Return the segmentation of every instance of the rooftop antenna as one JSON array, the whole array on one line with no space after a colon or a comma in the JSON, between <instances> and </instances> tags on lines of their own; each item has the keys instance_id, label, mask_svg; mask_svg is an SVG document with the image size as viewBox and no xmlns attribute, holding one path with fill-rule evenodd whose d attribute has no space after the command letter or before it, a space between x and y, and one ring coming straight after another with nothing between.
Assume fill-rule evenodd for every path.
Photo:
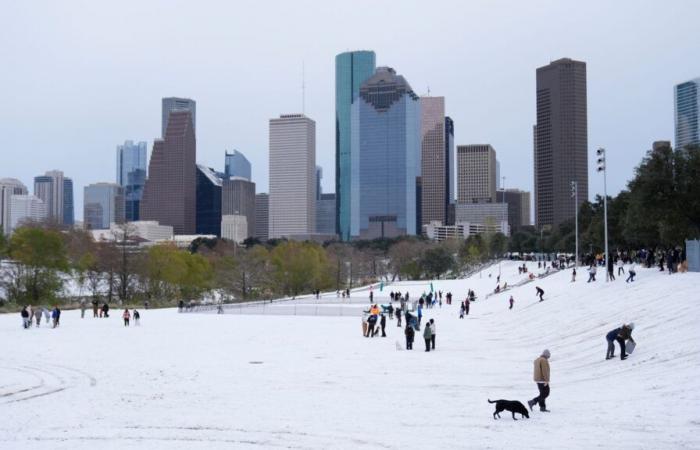
<instances>
[{"instance_id":1,"label":"rooftop antenna","mask_svg":"<svg viewBox=\"0 0 700 450\"><path fill-rule=\"evenodd\" d=\"M302 92L302 114L305 114L305 65L303 59L302 61L302 86L301 84Z\"/></svg>"},{"instance_id":2,"label":"rooftop antenna","mask_svg":"<svg viewBox=\"0 0 700 450\"><path fill-rule=\"evenodd\" d=\"M430 94L430 88L428 84L427 91L427 95L429 98Z\"/></svg>"}]
</instances>

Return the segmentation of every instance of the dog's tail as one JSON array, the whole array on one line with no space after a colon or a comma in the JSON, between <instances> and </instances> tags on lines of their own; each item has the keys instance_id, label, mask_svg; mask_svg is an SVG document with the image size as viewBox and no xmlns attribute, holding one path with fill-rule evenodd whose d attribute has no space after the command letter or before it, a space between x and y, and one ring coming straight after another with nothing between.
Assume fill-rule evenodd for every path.
<instances>
[{"instance_id":1,"label":"dog's tail","mask_svg":"<svg viewBox=\"0 0 700 450\"><path fill-rule=\"evenodd\" d=\"M486 399L488 400L488 403L496 403L496 401L491 401L490 399Z\"/></svg>"}]
</instances>

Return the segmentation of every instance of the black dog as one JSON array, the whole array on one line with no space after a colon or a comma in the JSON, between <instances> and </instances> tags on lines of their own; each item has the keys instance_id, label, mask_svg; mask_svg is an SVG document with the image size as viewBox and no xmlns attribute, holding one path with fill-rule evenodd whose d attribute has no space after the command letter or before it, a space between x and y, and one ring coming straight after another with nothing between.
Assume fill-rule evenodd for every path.
<instances>
[{"instance_id":1,"label":"black dog","mask_svg":"<svg viewBox=\"0 0 700 450\"><path fill-rule=\"evenodd\" d=\"M521 402L517 401L503 400L491 401L489 398L488 403L496 403L496 409L493 415L495 420L497 415L500 419L500 412L506 410L512 413L513 420L517 420L515 417L515 413L519 413L523 417L529 418L529 414L525 406Z\"/></svg>"}]
</instances>

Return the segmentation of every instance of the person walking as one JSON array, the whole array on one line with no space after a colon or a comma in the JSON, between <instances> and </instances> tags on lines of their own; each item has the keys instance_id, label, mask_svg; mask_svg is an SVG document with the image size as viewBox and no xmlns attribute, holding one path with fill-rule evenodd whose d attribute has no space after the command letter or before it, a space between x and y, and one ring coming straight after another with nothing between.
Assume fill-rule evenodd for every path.
<instances>
[{"instance_id":1,"label":"person walking","mask_svg":"<svg viewBox=\"0 0 700 450\"><path fill-rule=\"evenodd\" d=\"M368 328L366 337L374 337L376 333L375 327L377 320L377 316L373 314L368 319Z\"/></svg>"},{"instance_id":2,"label":"person walking","mask_svg":"<svg viewBox=\"0 0 700 450\"><path fill-rule=\"evenodd\" d=\"M606 265L607 265L608 276L610 281L614 281L615 279L614 270L614 266L612 258L610 258Z\"/></svg>"},{"instance_id":3,"label":"person walking","mask_svg":"<svg viewBox=\"0 0 700 450\"><path fill-rule=\"evenodd\" d=\"M397 307L395 311L395 313L397 320L397 327L401 327L401 322L403 314L402 309L399 307Z\"/></svg>"},{"instance_id":4,"label":"person walking","mask_svg":"<svg viewBox=\"0 0 700 450\"><path fill-rule=\"evenodd\" d=\"M53 324L53 328L55 328L60 325L60 318L61 312L57 305L53 310L52 313Z\"/></svg>"},{"instance_id":5,"label":"person walking","mask_svg":"<svg viewBox=\"0 0 700 450\"><path fill-rule=\"evenodd\" d=\"M34 311L34 315L36 327L39 327L40 325L41 320L42 316L42 309L41 307L37 307Z\"/></svg>"},{"instance_id":6,"label":"person walking","mask_svg":"<svg viewBox=\"0 0 700 450\"><path fill-rule=\"evenodd\" d=\"M464 319L465 307L465 302L462 302L460 306L460 314L459 318L462 319Z\"/></svg>"},{"instance_id":7,"label":"person walking","mask_svg":"<svg viewBox=\"0 0 700 450\"><path fill-rule=\"evenodd\" d=\"M423 335L425 341L425 345L426 347L425 352L429 352L430 350L431 338L432 336L430 322L429 322L425 324Z\"/></svg>"},{"instance_id":8,"label":"person walking","mask_svg":"<svg viewBox=\"0 0 700 450\"><path fill-rule=\"evenodd\" d=\"M467 298L464 303L465 307L465 315L469 315L470 307L470 300L471 299Z\"/></svg>"},{"instance_id":9,"label":"person walking","mask_svg":"<svg viewBox=\"0 0 700 450\"><path fill-rule=\"evenodd\" d=\"M624 262L622 258L619 258L618 261L618 266L617 275L623 274L625 273L624 266Z\"/></svg>"},{"instance_id":10,"label":"person walking","mask_svg":"<svg viewBox=\"0 0 700 450\"><path fill-rule=\"evenodd\" d=\"M634 279L636 275L636 268L634 264L632 264L628 270L628 278L627 276L626 282L634 282Z\"/></svg>"},{"instance_id":11,"label":"person walking","mask_svg":"<svg viewBox=\"0 0 700 450\"><path fill-rule=\"evenodd\" d=\"M588 283L597 281L596 280L596 274L597 270L595 265L593 262L589 268L588 273L589 271L589 276Z\"/></svg>"},{"instance_id":12,"label":"person walking","mask_svg":"<svg viewBox=\"0 0 700 450\"><path fill-rule=\"evenodd\" d=\"M514 299L512 295L511 294L509 301L509 310L512 310L514 305Z\"/></svg>"},{"instance_id":13,"label":"person walking","mask_svg":"<svg viewBox=\"0 0 700 450\"><path fill-rule=\"evenodd\" d=\"M93 299L92 301L93 317L93 318L97 318L98 316L98 311L99 307L97 299Z\"/></svg>"},{"instance_id":14,"label":"person walking","mask_svg":"<svg viewBox=\"0 0 700 450\"><path fill-rule=\"evenodd\" d=\"M130 313L128 309L129 308L125 309L122 316L124 321L124 326L127 327L129 326L130 317Z\"/></svg>"},{"instance_id":15,"label":"person walking","mask_svg":"<svg viewBox=\"0 0 700 450\"><path fill-rule=\"evenodd\" d=\"M539 403L540 411L543 412L550 412L546 407L546 399L550 393L550 389L549 385L550 381L550 367L548 361L551 355L549 350L545 349L540 356L534 362L534 374L533 378L537 385L539 393L538 396L527 402L530 409L532 411L534 405Z\"/></svg>"},{"instance_id":16,"label":"person walking","mask_svg":"<svg viewBox=\"0 0 700 450\"><path fill-rule=\"evenodd\" d=\"M24 329L28 329L30 327L29 323L29 313L27 307L28 306L24 306L20 312L22 320L23 327Z\"/></svg>"},{"instance_id":17,"label":"person walking","mask_svg":"<svg viewBox=\"0 0 700 450\"><path fill-rule=\"evenodd\" d=\"M431 349L435 351L436 331L436 326L435 322L433 318L430 319L431 339Z\"/></svg>"},{"instance_id":18,"label":"person walking","mask_svg":"<svg viewBox=\"0 0 700 450\"><path fill-rule=\"evenodd\" d=\"M100 317L104 317L107 318L110 316L108 315L109 309L109 305L106 303L104 303L101 310L101 314Z\"/></svg>"},{"instance_id":19,"label":"person walking","mask_svg":"<svg viewBox=\"0 0 700 450\"><path fill-rule=\"evenodd\" d=\"M81 315L81 319L85 317L86 305L86 303L84 299L80 301L80 307Z\"/></svg>"},{"instance_id":20,"label":"person walking","mask_svg":"<svg viewBox=\"0 0 700 450\"><path fill-rule=\"evenodd\" d=\"M539 296L540 300L541 303L543 300L544 291L541 287L537 286L536 287L536 297Z\"/></svg>"},{"instance_id":21,"label":"person walking","mask_svg":"<svg viewBox=\"0 0 700 450\"><path fill-rule=\"evenodd\" d=\"M381 335L382 337L386 337L385 329L386 325L386 316L383 314L381 314L380 322L380 326L382 335Z\"/></svg>"},{"instance_id":22,"label":"person walking","mask_svg":"<svg viewBox=\"0 0 700 450\"><path fill-rule=\"evenodd\" d=\"M136 310L134 310L133 313L133 317L135 326L139 326L140 324L140 313Z\"/></svg>"},{"instance_id":23,"label":"person walking","mask_svg":"<svg viewBox=\"0 0 700 450\"><path fill-rule=\"evenodd\" d=\"M420 303L417 309L418 327L419 330L420 328L423 314L422 310L423 308L421 304Z\"/></svg>"},{"instance_id":24,"label":"person walking","mask_svg":"<svg viewBox=\"0 0 700 450\"><path fill-rule=\"evenodd\" d=\"M577 273L576 268L575 266L572 271L572 277L571 282L575 282Z\"/></svg>"},{"instance_id":25,"label":"person walking","mask_svg":"<svg viewBox=\"0 0 700 450\"><path fill-rule=\"evenodd\" d=\"M412 350L413 348L413 343L415 335L415 331L407 321L405 329L406 343L406 349L408 350Z\"/></svg>"}]
</instances>

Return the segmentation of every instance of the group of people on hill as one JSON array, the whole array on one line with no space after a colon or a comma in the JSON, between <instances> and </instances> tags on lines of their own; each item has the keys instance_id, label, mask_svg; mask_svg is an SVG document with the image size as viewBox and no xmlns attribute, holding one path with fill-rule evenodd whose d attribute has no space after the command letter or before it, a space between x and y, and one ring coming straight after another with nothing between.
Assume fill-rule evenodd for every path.
<instances>
[{"instance_id":1,"label":"group of people on hill","mask_svg":"<svg viewBox=\"0 0 700 450\"><path fill-rule=\"evenodd\" d=\"M60 325L60 320L61 310L57 305L52 309L45 307L38 307L34 308L30 305L25 305L20 312L24 329L29 329L34 325L40 327L42 316L45 320L45 324L49 324L51 320L52 329Z\"/></svg>"},{"instance_id":2,"label":"group of people on hill","mask_svg":"<svg viewBox=\"0 0 700 450\"><path fill-rule=\"evenodd\" d=\"M130 324L130 320L132 316L128 308L125 308L123 314L122 312L122 317L124 322L124 326L128 327ZM140 313L135 308L133 311L133 317L135 326L139 326L140 324Z\"/></svg>"}]
</instances>

